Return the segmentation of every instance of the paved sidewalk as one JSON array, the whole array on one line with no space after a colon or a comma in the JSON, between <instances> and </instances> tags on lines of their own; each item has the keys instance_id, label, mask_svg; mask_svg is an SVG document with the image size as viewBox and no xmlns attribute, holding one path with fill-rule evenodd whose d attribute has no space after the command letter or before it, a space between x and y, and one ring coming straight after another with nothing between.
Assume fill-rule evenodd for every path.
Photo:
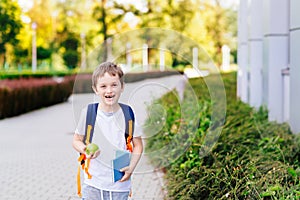
<instances>
[{"instance_id":1,"label":"paved sidewalk","mask_svg":"<svg viewBox=\"0 0 300 200\"><path fill-rule=\"evenodd\" d=\"M76 187L77 159L78 155L72 147L72 138L81 108L89 102L94 101L95 97L93 94L79 94L71 96L68 102L62 103L25 114L16 117L0 120L0 154L1 158L0 163L0 199L11 200L64 200L79 199L76 194ZM121 101L132 105L135 111L138 124L143 124L147 116L146 107L152 100L173 89L182 78L180 75L157 79L151 79L135 83L126 84L125 92L122 94ZM163 199L164 195L162 179L162 174L155 172L154 168L150 165L146 156L143 156L139 164L133 177L133 200L144 200L151 199L156 200Z\"/></svg>"}]
</instances>

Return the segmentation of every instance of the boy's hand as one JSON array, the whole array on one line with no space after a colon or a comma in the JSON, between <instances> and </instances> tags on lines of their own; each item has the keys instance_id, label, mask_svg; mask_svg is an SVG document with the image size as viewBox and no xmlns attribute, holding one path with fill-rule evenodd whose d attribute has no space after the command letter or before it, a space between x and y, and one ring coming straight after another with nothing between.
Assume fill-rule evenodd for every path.
<instances>
[{"instance_id":1,"label":"boy's hand","mask_svg":"<svg viewBox=\"0 0 300 200\"><path fill-rule=\"evenodd\" d=\"M100 154L100 150L98 149L95 153L87 154L86 153L86 158L89 159L93 159L97 158Z\"/></svg>"},{"instance_id":2,"label":"boy's hand","mask_svg":"<svg viewBox=\"0 0 300 200\"><path fill-rule=\"evenodd\" d=\"M132 171L131 171L129 166L125 167L120 170L121 172L125 172L124 176L119 180L119 182L123 182L129 180L132 174Z\"/></svg>"}]
</instances>

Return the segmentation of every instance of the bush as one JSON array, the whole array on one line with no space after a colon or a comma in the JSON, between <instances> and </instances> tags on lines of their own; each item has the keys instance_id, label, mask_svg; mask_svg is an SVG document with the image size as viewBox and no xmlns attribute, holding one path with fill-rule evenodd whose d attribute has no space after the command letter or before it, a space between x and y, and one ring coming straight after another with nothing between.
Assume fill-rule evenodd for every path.
<instances>
[{"instance_id":1,"label":"bush","mask_svg":"<svg viewBox=\"0 0 300 200\"><path fill-rule=\"evenodd\" d=\"M79 56L77 51L75 50L67 50L63 55L63 59L65 64L69 69L73 69L76 68L77 65L79 60Z\"/></svg>"},{"instance_id":2,"label":"bush","mask_svg":"<svg viewBox=\"0 0 300 200\"><path fill-rule=\"evenodd\" d=\"M0 119L15 116L35 109L47 106L66 101L72 93L72 91L74 80L74 76L69 76L62 78L46 78L32 79L34 78L11 80L0 80Z\"/></svg>"},{"instance_id":3,"label":"bush","mask_svg":"<svg viewBox=\"0 0 300 200\"><path fill-rule=\"evenodd\" d=\"M78 74L75 79L73 91L73 93L79 94L77 93L93 93L92 86L92 74Z\"/></svg>"},{"instance_id":4,"label":"bush","mask_svg":"<svg viewBox=\"0 0 300 200\"><path fill-rule=\"evenodd\" d=\"M292 134L288 125L268 121L267 110L262 107L256 110L236 99L236 73L223 75L227 99L227 110L225 123L221 135L209 154L200 157L204 138L210 130L211 116L211 103L209 92L203 79L194 79L189 81L198 97L198 102L200 110L199 117L199 125L197 130L191 132L182 122L180 131L174 131L174 127L179 126L177 121L182 120L180 109L185 109L185 104L180 105L175 99L174 93L167 94L156 103L162 104L167 112L166 125L155 136L148 138L146 151L153 152L173 141L172 150L159 155L151 155L152 162L158 166L164 163L168 193L168 199L300 199L300 169L299 165L300 157L300 140L298 135ZM178 159L170 161L178 150L182 154ZM187 141L191 142L183 152L182 147ZM197 116L193 114L190 119L184 120L191 120ZM145 130L149 135L152 130ZM185 96L188 105L189 97ZM150 113L149 119L153 118ZM208 78L213 80L214 76Z\"/></svg>"},{"instance_id":5,"label":"bush","mask_svg":"<svg viewBox=\"0 0 300 200\"><path fill-rule=\"evenodd\" d=\"M37 46L37 59L41 60L50 58L52 53L52 50L51 49L47 49L43 47L39 46L38 48Z\"/></svg>"},{"instance_id":6,"label":"bush","mask_svg":"<svg viewBox=\"0 0 300 200\"><path fill-rule=\"evenodd\" d=\"M27 73L17 73L3 74L1 75L7 79L0 80L0 119L14 116L43 107L66 101L72 93L92 93L92 75L83 73L76 75L67 75L73 72L51 72L53 73L39 72L35 73L29 72ZM149 78L157 78L179 73L175 71L166 71L164 72L153 72L143 73L125 74L125 82L133 82L143 80ZM58 76L51 77L54 75L60 75Z\"/></svg>"},{"instance_id":7,"label":"bush","mask_svg":"<svg viewBox=\"0 0 300 200\"><path fill-rule=\"evenodd\" d=\"M78 39L74 34L70 34L66 40L62 43L62 47L63 45L65 49L65 51L63 55L63 59L65 64L69 69L73 69L77 67L79 59L79 54L77 50L79 44L79 40Z\"/></svg>"},{"instance_id":8,"label":"bush","mask_svg":"<svg viewBox=\"0 0 300 200\"><path fill-rule=\"evenodd\" d=\"M73 74L75 72L71 71L50 71L52 72L46 71L39 71L33 72L30 70L26 70L28 71L23 70L22 72L14 71L8 72L4 71L0 71L0 80L9 79L19 79L24 78L22 79L33 78L50 78L54 76L59 77L68 76Z\"/></svg>"},{"instance_id":9,"label":"bush","mask_svg":"<svg viewBox=\"0 0 300 200\"><path fill-rule=\"evenodd\" d=\"M132 73L128 73L124 75L124 82L126 83L130 83L140 81L151 78L158 78L166 76L175 75L181 74L182 73L177 71L173 70L175 71L154 71L148 72ZM78 74L76 77L74 87L73 93L93 93L92 86L92 74Z\"/></svg>"},{"instance_id":10,"label":"bush","mask_svg":"<svg viewBox=\"0 0 300 200\"><path fill-rule=\"evenodd\" d=\"M147 79L154 78L158 78L173 75L178 75L183 73L175 70L171 70L169 71L155 71L145 72L133 73L129 73L125 74L124 79L125 82L127 83L141 81Z\"/></svg>"}]
</instances>

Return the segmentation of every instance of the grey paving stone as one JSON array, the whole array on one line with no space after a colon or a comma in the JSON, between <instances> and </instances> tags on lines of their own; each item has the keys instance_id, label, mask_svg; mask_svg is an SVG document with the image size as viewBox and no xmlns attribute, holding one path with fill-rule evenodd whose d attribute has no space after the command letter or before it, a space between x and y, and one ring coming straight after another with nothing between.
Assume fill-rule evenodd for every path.
<instances>
[{"instance_id":1,"label":"grey paving stone","mask_svg":"<svg viewBox=\"0 0 300 200\"><path fill-rule=\"evenodd\" d=\"M73 95L68 102L41 109L25 114L16 117L0 120L1 139L0 140L0 186L1 190L0 195L0 199L11 200L76 200L81 199L76 196L76 187L77 159L78 155L73 149L71 145L72 139L72 134L75 128L79 110L95 97L91 94L83 94L79 95ZM124 102L129 103L134 107L139 124L143 123L147 116L146 110L146 106L154 98L156 98L169 91L176 86L176 81L180 79L175 76L171 77L151 80L126 85L126 88L121 100ZM155 171L144 156L137 168L138 173L133 175L133 195L132 200L137 200L141 199L145 200L150 199L156 200L163 199L162 185L161 178ZM159 89L152 87L148 87L149 83L155 85L164 85ZM135 89L143 87L142 90ZM135 102L135 98L139 100Z\"/></svg>"}]
</instances>

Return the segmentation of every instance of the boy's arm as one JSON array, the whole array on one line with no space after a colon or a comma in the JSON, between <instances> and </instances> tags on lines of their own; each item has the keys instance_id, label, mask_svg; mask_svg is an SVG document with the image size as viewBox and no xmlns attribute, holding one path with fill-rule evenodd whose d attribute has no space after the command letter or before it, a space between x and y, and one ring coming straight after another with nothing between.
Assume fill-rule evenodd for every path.
<instances>
[{"instance_id":1,"label":"boy's arm","mask_svg":"<svg viewBox=\"0 0 300 200\"><path fill-rule=\"evenodd\" d=\"M123 172L125 172L125 174L120 181L120 182L127 181L130 177L138 163L140 159L141 155L143 151L143 147L142 138L140 137L134 137L132 141L133 145L133 151L131 157L130 165L129 166L122 169L120 170Z\"/></svg>"},{"instance_id":2,"label":"boy's arm","mask_svg":"<svg viewBox=\"0 0 300 200\"><path fill-rule=\"evenodd\" d=\"M133 150L131 158L130 165L131 173L133 172L135 168L139 161L143 151L143 147L142 138L140 137L134 137L132 141L133 145Z\"/></svg>"},{"instance_id":3,"label":"boy's arm","mask_svg":"<svg viewBox=\"0 0 300 200\"><path fill-rule=\"evenodd\" d=\"M80 153L86 154L85 153L86 146L83 142L84 137L85 136L81 135L75 133L73 137L73 140L72 145L74 149Z\"/></svg>"},{"instance_id":4,"label":"boy's arm","mask_svg":"<svg viewBox=\"0 0 300 200\"><path fill-rule=\"evenodd\" d=\"M100 150L98 150L94 153L92 153L88 155L86 153L86 146L83 142L84 137L85 136L81 135L75 133L73 137L73 142L72 144L74 149L80 153L85 154L86 154L86 158L90 158L93 159L99 156L100 154Z\"/></svg>"}]
</instances>

